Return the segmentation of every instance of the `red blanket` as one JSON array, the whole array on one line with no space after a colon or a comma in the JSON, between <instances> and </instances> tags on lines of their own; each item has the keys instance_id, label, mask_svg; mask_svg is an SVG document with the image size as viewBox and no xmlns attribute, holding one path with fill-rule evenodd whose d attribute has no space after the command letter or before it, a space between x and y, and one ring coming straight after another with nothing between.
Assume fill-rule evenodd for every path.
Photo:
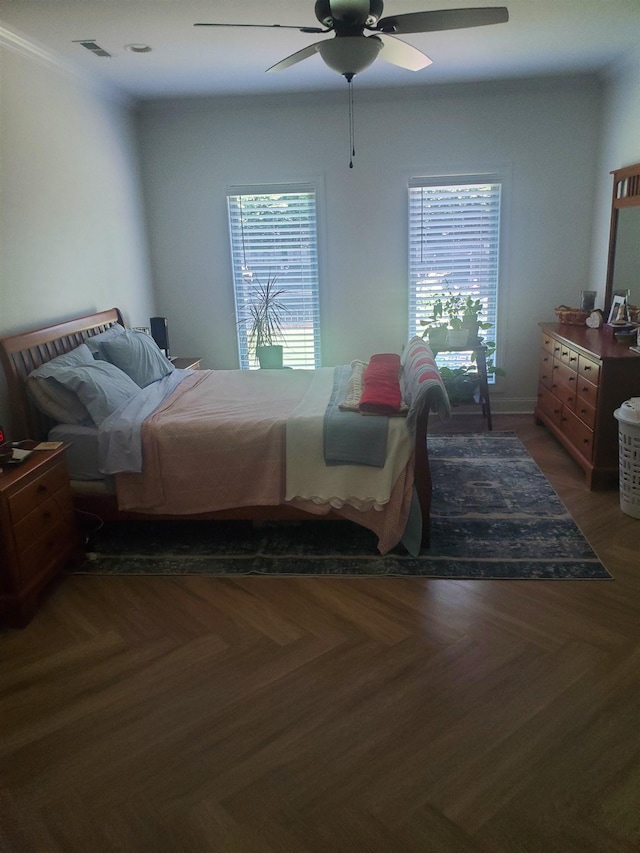
<instances>
[{"instance_id":1,"label":"red blanket","mask_svg":"<svg viewBox=\"0 0 640 853\"><path fill-rule=\"evenodd\" d=\"M392 353L383 353L372 356L364 373L363 382L363 391L359 406L361 412L388 415L398 414L401 406L401 394L399 378L400 372L400 356Z\"/></svg>"}]
</instances>

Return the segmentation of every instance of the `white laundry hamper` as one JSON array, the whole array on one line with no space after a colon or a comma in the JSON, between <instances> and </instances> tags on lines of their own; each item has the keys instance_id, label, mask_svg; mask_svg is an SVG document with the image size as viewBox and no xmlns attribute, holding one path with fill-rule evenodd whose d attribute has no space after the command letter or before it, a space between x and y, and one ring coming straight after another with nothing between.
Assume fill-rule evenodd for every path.
<instances>
[{"instance_id":1,"label":"white laundry hamper","mask_svg":"<svg viewBox=\"0 0 640 853\"><path fill-rule=\"evenodd\" d=\"M635 518L640 518L640 415L634 404L636 400L623 403L614 413L618 423L619 463L619 481L620 507L623 512Z\"/></svg>"}]
</instances>

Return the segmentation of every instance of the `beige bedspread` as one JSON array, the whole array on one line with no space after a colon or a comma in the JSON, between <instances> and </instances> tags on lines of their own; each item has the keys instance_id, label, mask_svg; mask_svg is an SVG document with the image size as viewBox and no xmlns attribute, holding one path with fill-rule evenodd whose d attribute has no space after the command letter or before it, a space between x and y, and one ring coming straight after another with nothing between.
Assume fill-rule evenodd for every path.
<instances>
[{"instance_id":1,"label":"beige bedspread","mask_svg":"<svg viewBox=\"0 0 640 853\"><path fill-rule=\"evenodd\" d=\"M213 371L198 371L183 381L173 393L142 425L143 474L123 473L115 475L119 509L154 514L189 515L249 506L273 506L286 503L286 424L307 394L315 372L303 370ZM349 505L335 511L330 505L295 499L287 503L315 514L335 512L373 530L379 537L379 549L383 554L398 542L403 533L411 499L413 480L412 464L401 472L385 510L361 512Z\"/></svg>"}]
</instances>

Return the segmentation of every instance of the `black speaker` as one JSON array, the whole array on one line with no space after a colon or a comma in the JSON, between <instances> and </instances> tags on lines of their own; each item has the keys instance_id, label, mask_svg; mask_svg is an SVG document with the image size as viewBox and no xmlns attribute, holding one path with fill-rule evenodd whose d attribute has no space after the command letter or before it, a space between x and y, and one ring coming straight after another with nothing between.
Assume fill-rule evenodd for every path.
<instances>
[{"instance_id":1,"label":"black speaker","mask_svg":"<svg viewBox=\"0 0 640 853\"><path fill-rule=\"evenodd\" d=\"M166 317L150 317L150 325L151 335L160 349L164 352L167 357L170 357L168 331L168 321Z\"/></svg>"}]
</instances>

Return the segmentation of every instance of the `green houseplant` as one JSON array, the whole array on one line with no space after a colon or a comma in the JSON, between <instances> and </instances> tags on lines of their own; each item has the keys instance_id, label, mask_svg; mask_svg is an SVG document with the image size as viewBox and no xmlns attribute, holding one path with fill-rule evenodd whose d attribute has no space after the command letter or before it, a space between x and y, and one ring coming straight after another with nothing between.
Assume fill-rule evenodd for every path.
<instances>
[{"instance_id":1,"label":"green houseplant","mask_svg":"<svg viewBox=\"0 0 640 853\"><path fill-rule=\"evenodd\" d=\"M428 337L430 345L435 351L456 348L462 349L482 345L486 347L485 356L487 375L504 375L504 370L495 366L493 357L496 349L495 342L482 340L480 333L490 329L492 324L481 319L483 308L481 300L470 295L465 296L450 290L448 292L434 296L431 302L431 317L420 324L425 327L423 337ZM438 366L452 406L480 401L480 377L477 368L475 351L471 350L468 363L454 367Z\"/></svg>"},{"instance_id":2,"label":"green houseplant","mask_svg":"<svg viewBox=\"0 0 640 853\"><path fill-rule=\"evenodd\" d=\"M479 320L483 307L480 300L469 295L465 296L450 290L445 294L436 296L432 304L432 314L429 320L421 321L421 325L425 326L423 337L427 336L434 347L442 347L446 344L450 346L462 347L478 341L479 332L490 328L492 324Z\"/></svg>"},{"instance_id":3,"label":"green houseplant","mask_svg":"<svg viewBox=\"0 0 640 853\"><path fill-rule=\"evenodd\" d=\"M474 351L470 356L470 363L453 368L441 366L439 370L449 398L451 405L455 406L480 401L480 377L476 363L476 355ZM484 341L483 344L486 348L485 356L487 375L505 375L505 370L494 365L495 343L491 341Z\"/></svg>"},{"instance_id":4,"label":"green houseplant","mask_svg":"<svg viewBox=\"0 0 640 853\"><path fill-rule=\"evenodd\" d=\"M264 283L254 275L254 290L252 299L247 308L247 315L238 321L242 324L248 324L247 341L250 350L254 352L261 368L280 369L283 365L283 345L275 342L282 337L282 324L284 316L287 312L287 308L281 300L284 289L276 287L277 275L269 275Z\"/></svg>"}]
</instances>

